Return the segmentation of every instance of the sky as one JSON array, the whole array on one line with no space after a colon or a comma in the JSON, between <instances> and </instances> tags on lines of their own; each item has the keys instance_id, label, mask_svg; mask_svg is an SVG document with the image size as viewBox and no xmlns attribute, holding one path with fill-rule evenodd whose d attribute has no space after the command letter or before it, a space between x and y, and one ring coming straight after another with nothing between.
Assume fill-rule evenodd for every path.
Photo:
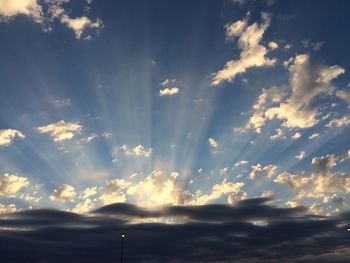
<instances>
[{"instance_id":1,"label":"sky","mask_svg":"<svg viewBox=\"0 0 350 263\"><path fill-rule=\"evenodd\" d=\"M349 138L350 114L350 66L348 1L234 0L171 1L157 0L122 1L92 0L0 0L0 244L4 262L25 259L34 262L60 262L74 256L75 262L114 262L119 259L120 233L126 231L129 262L274 262L344 262L350 261L349 233L344 230L349 220L350 194L350 142ZM46 249L37 249L43 241L52 244Z\"/></svg>"}]
</instances>

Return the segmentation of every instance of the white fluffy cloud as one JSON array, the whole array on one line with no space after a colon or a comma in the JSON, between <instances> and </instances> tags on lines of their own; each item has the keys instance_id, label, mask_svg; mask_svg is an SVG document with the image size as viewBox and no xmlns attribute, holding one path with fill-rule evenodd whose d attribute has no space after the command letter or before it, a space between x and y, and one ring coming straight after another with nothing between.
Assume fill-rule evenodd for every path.
<instances>
[{"instance_id":1,"label":"white fluffy cloud","mask_svg":"<svg viewBox=\"0 0 350 263\"><path fill-rule=\"evenodd\" d=\"M20 131L12 129L4 129L0 130L0 147L3 146L7 146L11 144L16 138L23 139L25 138L25 135Z\"/></svg>"},{"instance_id":2,"label":"white fluffy cloud","mask_svg":"<svg viewBox=\"0 0 350 263\"><path fill-rule=\"evenodd\" d=\"M62 141L71 139L82 131L82 126L77 122L66 122L62 120L61 121L43 126L37 128L40 133L49 133L55 142L60 142Z\"/></svg>"},{"instance_id":3,"label":"white fluffy cloud","mask_svg":"<svg viewBox=\"0 0 350 263\"><path fill-rule=\"evenodd\" d=\"M228 201L227 199L228 204L236 204L238 202L248 198L248 194L243 191L236 191L234 192L229 194L228 197Z\"/></svg>"},{"instance_id":4,"label":"white fluffy cloud","mask_svg":"<svg viewBox=\"0 0 350 263\"><path fill-rule=\"evenodd\" d=\"M302 137L300 136L302 136L300 132L296 132L290 137L295 140L296 140L300 138Z\"/></svg>"},{"instance_id":5,"label":"white fluffy cloud","mask_svg":"<svg viewBox=\"0 0 350 263\"><path fill-rule=\"evenodd\" d=\"M168 80L170 79L165 79L164 81L160 83L160 86L164 87L162 88L164 89L160 89L159 94L161 96L170 96L178 94L180 91L180 87L179 89L177 81L176 79Z\"/></svg>"},{"instance_id":6,"label":"white fluffy cloud","mask_svg":"<svg viewBox=\"0 0 350 263\"><path fill-rule=\"evenodd\" d=\"M261 164L256 164L258 165L253 165L251 168L251 170L248 176L248 179L252 180L256 179L256 176L264 176L270 178L273 176L277 168L277 166L273 164L270 164L263 167Z\"/></svg>"},{"instance_id":7,"label":"white fluffy cloud","mask_svg":"<svg viewBox=\"0 0 350 263\"><path fill-rule=\"evenodd\" d=\"M183 179L179 173L175 172L168 174L158 170L151 173L140 180L134 181L132 180L137 176L141 176L141 174L135 174L129 178L131 180L119 179L109 180L106 187L101 190L101 194L98 199L102 205L114 203L132 202L142 206L182 205L202 205L218 199L222 197L226 197L229 203L234 203L247 197L246 193L242 192L243 182L229 182L226 178L220 183L213 185L210 193L206 194L199 190L194 193L190 193L187 188L182 186ZM86 204L83 202L79 205L85 207Z\"/></svg>"},{"instance_id":8,"label":"white fluffy cloud","mask_svg":"<svg viewBox=\"0 0 350 263\"><path fill-rule=\"evenodd\" d=\"M225 179L221 182L223 183L216 184L213 186L210 194L198 194L193 197L189 200L188 205L203 205L209 203L209 202L220 198L224 195L228 195L228 202L231 204L243 199L246 198L247 195L243 192L241 190L245 184L242 182L230 182L226 179Z\"/></svg>"},{"instance_id":9,"label":"white fluffy cloud","mask_svg":"<svg viewBox=\"0 0 350 263\"><path fill-rule=\"evenodd\" d=\"M63 202L70 201L74 201L75 196L76 198L76 193L74 187L70 185L66 184L64 184L57 189L56 188L50 196L50 199L56 201Z\"/></svg>"},{"instance_id":10,"label":"white fluffy cloud","mask_svg":"<svg viewBox=\"0 0 350 263\"><path fill-rule=\"evenodd\" d=\"M274 86L268 89L263 89L256 102L253 107L253 113L245 127L245 129L254 129L257 133L261 133L262 129L262 128L265 124L267 120L265 114L267 107L268 103L279 103L285 98L286 94L285 90Z\"/></svg>"},{"instance_id":11,"label":"white fluffy cloud","mask_svg":"<svg viewBox=\"0 0 350 263\"><path fill-rule=\"evenodd\" d=\"M320 95L330 93L332 88L331 81L346 71L337 65L333 66L328 66L311 62L309 55L303 54L301 55L297 55L290 63L292 64L288 67L290 74L290 84L292 91L290 97L288 97L286 101L282 102L279 106L270 108L265 112L265 116L269 119L273 119L275 118L283 120L283 126L290 128L308 128L313 126L319 122L317 115L319 111L319 105L315 102L315 98Z\"/></svg>"},{"instance_id":12,"label":"white fluffy cloud","mask_svg":"<svg viewBox=\"0 0 350 263\"><path fill-rule=\"evenodd\" d=\"M176 205L183 204L187 198L186 191L181 189L180 180L180 176L178 172L173 172L168 175L161 171L153 171L152 173L142 180L128 188L127 195L131 197L136 200L139 204L147 206L154 205L162 205L171 204Z\"/></svg>"},{"instance_id":13,"label":"white fluffy cloud","mask_svg":"<svg viewBox=\"0 0 350 263\"><path fill-rule=\"evenodd\" d=\"M90 211L96 207L96 203L90 199L87 199L79 203L72 209L71 210L72 212L82 214L82 213L86 213Z\"/></svg>"},{"instance_id":14,"label":"white fluffy cloud","mask_svg":"<svg viewBox=\"0 0 350 263\"><path fill-rule=\"evenodd\" d=\"M179 93L179 88L177 87L174 87L170 88L165 88L160 90L159 93L160 96L169 96L174 95Z\"/></svg>"},{"instance_id":15,"label":"white fluffy cloud","mask_svg":"<svg viewBox=\"0 0 350 263\"><path fill-rule=\"evenodd\" d=\"M0 198L3 197L9 198L10 197L16 197L17 194L20 190L29 186L29 183L27 178L18 176L16 175L10 174L4 173L6 174L0 175Z\"/></svg>"},{"instance_id":16,"label":"white fluffy cloud","mask_svg":"<svg viewBox=\"0 0 350 263\"><path fill-rule=\"evenodd\" d=\"M148 149L141 145L138 145L132 148L127 145L123 145L120 147L120 151L127 155L136 156L140 156L147 157L151 156L153 149L151 148Z\"/></svg>"},{"instance_id":17,"label":"white fluffy cloud","mask_svg":"<svg viewBox=\"0 0 350 263\"><path fill-rule=\"evenodd\" d=\"M39 5L37 0L0 0L0 19L2 18L6 20L7 20L14 17L18 15L25 15L31 17L34 21L38 23L42 23L44 19L42 7Z\"/></svg>"},{"instance_id":18,"label":"white fluffy cloud","mask_svg":"<svg viewBox=\"0 0 350 263\"><path fill-rule=\"evenodd\" d=\"M96 21L92 21L88 16L82 16L74 18L70 17L66 10L63 6L68 4L71 0L47 0L43 1L33 0L0 0L0 19L7 21L12 18L18 15L23 15L27 16L31 18L37 23L44 25L45 29L48 31L52 30L51 25L53 20L57 19L63 24L69 28L74 31L76 39L80 39L83 35L85 39L89 39L91 36L86 31L93 29L99 31L103 26L101 19L97 18ZM87 2L87 5L91 4L91 2Z\"/></svg>"},{"instance_id":19,"label":"white fluffy cloud","mask_svg":"<svg viewBox=\"0 0 350 263\"><path fill-rule=\"evenodd\" d=\"M280 173L274 181L279 184L286 184L290 186L293 190L297 192L297 196L300 198L319 198L323 197L327 194L342 193L350 193L350 178L349 174L342 172L334 172L333 170L341 159L341 157L333 154L328 155L319 157L314 157L311 163L312 167L312 172L310 173L302 172L294 174L286 172Z\"/></svg>"},{"instance_id":20,"label":"white fluffy cloud","mask_svg":"<svg viewBox=\"0 0 350 263\"><path fill-rule=\"evenodd\" d=\"M126 197L125 192L127 188L132 184L123 179L115 179L107 182L107 185L102 193L99 198L103 205L105 205L113 203L122 203L126 201Z\"/></svg>"},{"instance_id":21,"label":"white fluffy cloud","mask_svg":"<svg viewBox=\"0 0 350 263\"><path fill-rule=\"evenodd\" d=\"M288 60L285 64L289 71L289 82L291 90L287 93L284 89L273 87L269 89L263 89L256 102L253 107L253 113L244 129L253 129L259 134L268 120L279 119L283 121L282 126L288 128L307 128L312 127L320 121L319 114L321 105L315 101L319 96L332 93L333 88L331 82L341 74L346 71L339 66L328 66L318 63L313 62L307 54L302 54ZM347 125L347 118L341 118L343 119L331 121L327 126L338 125ZM301 134L297 131L292 137L294 140L300 138Z\"/></svg>"},{"instance_id":22,"label":"white fluffy cloud","mask_svg":"<svg viewBox=\"0 0 350 263\"><path fill-rule=\"evenodd\" d=\"M232 39L234 37L238 37L238 46L241 50L240 58L237 60L231 60L226 63L223 69L215 73L211 83L212 87L218 85L224 81L233 81L237 74L242 74L248 69L255 67L269 67L275 64L276 60L267 58L266 55L268 51L264 46L260 44L264 33L270 24L270 16L264 12L262 15L262 24L255 23L248 25L246 19L240 20L226 26L226 34L228 39Z\"/></svg>"},{"instance_id":23,"label":"white fluffy cloud","mask_svg":"<svg viewBox=\"0 0 350 263\"><path fill-rule=\"evenodd\" d=\"M88 29L100 29L103 25L101 20L97 18L96 22L92 22L88 17L84 16L75 18L71 18L67 15L63 15L60 19L60 21L68 26L69 28L73 30L77 39L81 39L83 32L87 30Z\"/></svg>"}]
</instances>

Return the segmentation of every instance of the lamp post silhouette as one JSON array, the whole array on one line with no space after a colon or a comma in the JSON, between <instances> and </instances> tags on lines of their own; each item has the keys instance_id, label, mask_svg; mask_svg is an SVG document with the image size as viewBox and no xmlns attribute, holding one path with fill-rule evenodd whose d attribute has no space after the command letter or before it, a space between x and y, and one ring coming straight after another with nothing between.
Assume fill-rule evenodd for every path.
<instances>
[{"instance_id":1,"label":"lamp post silhouette","mask_svg":"<svg viewBox=\"0 0 350 263\"><path fill-rule=\"evenodd\" d=\"M124 233L122 233L121 236L121 258L120 262L123 263L123 256L124 242L125 237L126 239L126 234Z\"/></svg>"}]
</instances>

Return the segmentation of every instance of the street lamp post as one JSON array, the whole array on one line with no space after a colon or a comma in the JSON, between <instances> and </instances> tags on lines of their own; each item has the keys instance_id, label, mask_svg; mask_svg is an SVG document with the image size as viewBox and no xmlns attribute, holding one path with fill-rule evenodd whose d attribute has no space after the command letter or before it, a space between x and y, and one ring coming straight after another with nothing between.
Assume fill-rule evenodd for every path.
<instances>
[{"instance_id":1,"label":"street lamp post","mask_svg":"<svg viewBox=\"0 0 350 263\"><path fill-rule=\"evenodd\" d=\"M120 262L123 263L123 256L124 242L125 237L126 239L126 234L124 233L122 233L121 236L121 258Z\"/></svg>"}]
</instances>

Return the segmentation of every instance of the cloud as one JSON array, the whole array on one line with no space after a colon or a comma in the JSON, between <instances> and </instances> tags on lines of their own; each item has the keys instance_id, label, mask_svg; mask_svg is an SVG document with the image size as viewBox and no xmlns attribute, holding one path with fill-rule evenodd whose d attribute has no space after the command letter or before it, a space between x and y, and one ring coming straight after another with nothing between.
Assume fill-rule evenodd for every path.
<instances>
[{"instance_id":1,"label":"cloud","mask_svg":"<svg viewBox=\"0 0 350 263\"><path fill-rule=\"evenodd\" d=\"M246 19L240 20L226 26L226 33L228 40L238 36L238 46L241 51L239 60L231 60L226 63L223 69L215 73L211 83L212 86L216 86L225 81L233 81L236 75L244 73L248 69L255 67L270 67L274 65L277 59L270 59L266 57L268 50L262 45L260 43L264 34L270 23L270 15L266 13L262 13L262 22L260 25L256 23L249 25L247 24Z\"/></svg>"},{"instance_id":2,"label":"cloud","mask_svg":"<svg viewBox=\"0 0 350 263\"><path fill-rule=\"evenodd\" d=\"M293 46L290 44L286 44L284 47L284 49L288 50Z\"/></svg>"},{"instance_id":3,"label":"cloud","mask_svg":"<svg viewBox=\"0 0 350 263\"><path fill-rule=\"evenodd\" d=\"M314 171L318 173L325 173L333 169L337 164L340 159L340 156L332 154L327 154L329 155L318 157L314 157L312 160L311 164Z\"/></svg>"},{"instance_id":4,"label":"cloud","mask_svg":"<svg viewBox=\"0 0 350 263\"><path fill-rule=\"evenodd\" d=\"M18 15L24 15L32 18L34 22L42 24L44 27L45 31L52 31L52 23L56 18L63 24L72 30L73 30L77 39L90 39L91 37L86 31L93 29L98 32L103 26L102 20L98 18L93 22L88 16L82 16L74 18L70 17L67 12L67 11L62 7L70 2L70 0L47 0L43 1L31 0L0 0L0 19L7 21ZM87 1L87 6L93 2Z\"/></svg>"},{"instance_id":5,"label":"cloud","mask_svg":"<svg viewBox=\"0 0 350 263\"><path fill-rule=\"evenodd\" d=\"M302 136L300 132L296 132L290 137L295 140L296 140L300 138L302 137L300 136Z\"/></svg>"},{"instance_id":6,"label":"cloud","mask_svg":"<svg viewBox=\"0 0 350 263\"><path fill-rule=\"evenodd\" d=\"M348 105L348 108L350 108L350 93L346 91L340 90L342 91L337 91L336 94L336 96L340 98L345 101Z\"/></svg>"},{"instance_id":7,"label":"cloud","mask_svg":"<svg viewBox=\"0 0 350 263\"><path fill-rule=\"evenodd\" d=\"M332 194L334 195L329 195L324 197L323 200L324 203L329 203L331 201L335 204L341 206L345 205L346 201L345 198L341 197L340 197L336 194Z\"/></svg>"},{"instance_id":8,"label":"cloud","mask_svg":"<svg viewBox=\"0 0 350 263\"><path fill-rule=\"evenodd\" d=\"M193 197L187 204L188 205L203 205L209 203L214 200L216 200L220 198L224 195L228 195L228 202L232 204L239 200L240 200L244 199L247 195L245 193L241 192L241 190L245 184L242 182L229 182L226 178L219 184L214 184L211 190L211 193L207 194L198 194Z\"/></svg>"},{"instance_id":9,"label":"cloud","mask_svg":"<svg viewBox=\"0 0 350 263\"><path fill-rule=\"evenodd\" d=\"M304 159L306 155L305 151L301 151L294 157L299 160L300 160Z\"/></svg>"},{"instance_id":10,"label":"cloud","mask_svg":"<svg viewBox=\"0 0 350 263\"><path fill-rule=\"evenodd\" d=\"M22 189L28 187L29 185L28 179L24 177L22 177L15 175L6 173L2 175L0 175L0 198L3 197L7 198L16 197L18 192Z\"/></svg>"},{"instance_id":11,"label":"cloud","mask_svg":"<svg viewBox=\"0 0 350 263\"><path fill-rule=\"evenodd\" d=\"M233 23L225 25L226 33L227 40L231 40L235 37L239 37L243 32L246 29L247 25L247 20L246 19L240 20L239 20Z\"/></svg>"},{"instance_id":12,"label":"cloud","mask_svg":"<svg viewBox=\"0 0 350 263\"><path fill-rule=\"evenodd\" d=\"M180 174L176 172L173 172L168 175L161 171L154 171L146 177L135 184L134 184L127 189L127 195L137 201L135 203L145 206L152 206L174 204L184 204L188 197L186 191L182 189L180 178Z\"/></svg>"},{"instance_id":13,"label":"cloud","mask_svg":"<svg viewBox=\"0 0 350 263\"><path fill-rule=\"evenodd\" d=\"M61 23L66 24L69 28L73 30L77 39L80 39L84 31L88 29L98 29L102 28L103 24L101 20L99 18L94 22L91 21L88 17L84 16L75 18L71 18L67 15L63 15L60 19Z\"/></svg>"},{"instance_id":14,"label":"cloud","mask_svg":"<svg viewBox=\"0 0 350 263\"><path fill-rule=\"evenodd\" d=\"M44 19L42 7L38 4L37 0L10 0L12 1L4 0L0 0L0 22L2 18L6 21L18 15L25 15L30 17L37 23L42 23Z\"/></svg>"},{"instance_id":15,"label":"cloud","mask_svg":"<svg viewBox=\"0 0 350 263\"><path fill-rule=\"evenodd\" d=\"M246 1L247 0L233 0L231 1L235 4L244 5Z\"/></svg>"},{"instance_id":16,"label":"cloud","mask_svg":"<svg viewBox=\"0 0 350 263\"><path fill-rule=\"evenodd\" d=\"M81 214L86 213L90 211L95 208L96 204L96 203L91 200L91 199L87 199L79 203L72 209L70 210L74 213L76 213Z\"/></svg>"},{"instance_id":17,"label":"cloud","mask_svg":"<svg viewBox=\"0 0 350 263\"><path fill-rule=\"evenodd\" d=\"M169 96L174 95L179 93L179 88L177 87L174 87L170 88L165 88L160 90L159 93L160 96Z\"/></svg>"},{"instance_id":18,"label":"cloud","mask_svg":"<svg viewBox=\"0 0 350 263\"><path fill-rule=\"evenodd\" d=\"M308 137L308 138L312 140L313 139L315 139L319 137L319 134L317 133L313 133L313 134Z\"/></svg>"},{"instance_id":19,"label":"cloud","mask_svg":"<svg viewBox=\"0 0 350 263\"><path fill-rule=\"evenodd\" d=\"M25 138L25 135L20 131L12 129L3 129L1 130L0 131L0 147L3 146L7 146L13 143L13 142L16 138L23 139Z\"/></svg>"},{"instance_id":20,"label":"cloud","mask_svg":"<svg viewBox=\"0 0 350 263\"><path fill-rule=\"evenodd\" d=\"M277 43L272 41L271 40L268 44L268 47L271 49L277 49L279 47Z\"/></svg>"},{"instance_id":21,"label":"cloud","mask_svg":"<svg viewBox=\"0 0 350 263\"><path fill-rule=\"evenodd\" d=\"M76 38L79 39L83 38L89 40L91 37L88 33L87 34L88 30L96 30L96 32L103 28L103 23L101 19L97 17L94 23L90 18L86 16L82 16L73 18L69 16L65 9L64 10L63 5L69 3L70 0L65 1L59 0L57 1L51 1L49 5L48 12L49 20L54 21L52 20L58 19L61 23L65 25L74 32ZM87 2L87 6L92 3Z\"/></svg>"},{"instance_id":22,"label":"cloud","mask_svg":"<svg viewBox=\"0 0 350 263\"><path fill-rule=\"evenodd\" d=\"M81 139L82 142L88 143L94 140L100 136L96 135L98 134L92 133L90 135Z\"/></svg>"},{"instance_id":23,"label":"cloud","mask_svg":"<svg viewBox=\"0 0 350 263\"><path fill-rule=\"evenodd\" d=\"M225 178L221 183L212 185L210 193L206 194L199 190L194 193L189 192L186 186L183 185L183 178L179 173L175 172L167 174L162 171L156 170L151 173L142 179L137 181L131 181L136 176L130 177L130 180L120 179L111 180L107 182L107 186L103 188L102 193L98 198L102 204L106 205L106 204L130 202L135 203L140 206L153 207L169 205L202 205L225 196L233 202L233 200L239 200L239 198L248 197L245 193L239 193L244 185L242 182L230 182Z\"/></svg>"},{"instance_id":24,"label":"cloud","mask_svg":"<svg viewBox=\"0 0 350 263\"><path fill-rule=\"evenodd\" d=\"M253 113L245 127L245 129L254 129L257 133L261 134L262 128L265 124L267 120L266 116L265 118L265 113L267 109L267 106L269 102L273 103L277 103L282 101L286 95L286 93L284 89L278 88L274 86L268 89L263 89L256 102L253 107Z\"/></svg>"},{"instance_id":25,"label":"cloud","mask_svg":"<svg viewBox=\"0 0 350 263\"><path fill-rule=\"evenodd\" d=\"M177 81L176 79L168 80L170 79L165 79L164 81L160 83L160 86L164 87L162 88L164 89L160 89L159 94L161 96L170 96L175 95L179 93L180 89L178 86Z\"/></svg>"},{"instance_id":26,"label":"cloud","mask_svg":"<svg viewBox=\"0 0 350 263\"><path fill-rule=\"evenodd\" d=\"M104 205L108 204L117 203L123 203L126 201L126 197L125 192L130 185L130 183L123 179L115 179L107 182L107 185L104 189L102 194L100 195L99 199Z\"/></svg>"},{"instance_id":27,"label":"cloud","mask_svg":"<svg viewBox=\"0 0 350 263\"><path fill-rule=\"evenodd\" d=\"M313 50L318 51L322 48L321 47L326 43L322 41L317 41L319 42L314 43L313 48Z\"/></svg>"},{"instance_id":28,"label":"cloud","mask_svg":"<svg viewBox=\"0 0 350 263\"><path fill-rule=\"evenodd\" d=\"M286 172L280 173L274 181L279 184L286 184L290 186L292 190L297 191L297 198L323 198L326 194L343 193L350 193L350 179L349 174L342 172L336 172L332 170L334 169L341 159L339 155L329 154L328 155L319 157L314 157L311 163L312 169L312 173L301 172L294 174Z\"/></svg>"},{"instance_id":29,"label":"cloud","mask_svg":"<svg viewBox=\"0 0 350 263\"><path fill-rule=\"evenodd\" d=\"M348 126L350 123L350 118L348 116L344 116L338 119L334 119L328 122L328 123L324 126L329 128L331 127L335 127L339 128L344 126Z\"/></svg>"},{"instance_id":30,"label":"cloud","mask_svg":"<svg viewBox=\"0 0 350 263\"><path fill-rule=\"evenodd\" d=\"M346 262L350 254L348 247L348 233L344 230L349 214L345 213L332 217L311 217L306 207L282 208L267 205L268 198L250 199L239 202L235 205L212 205L187 207L169 206L151 210L128 204L119 204L106 206L84 215L54 210L32 210L1 216L0 225L0 242L5 245L0 247L3 262L63 262L68 256L76 262L116 262L120 248L120 234L123 229L127 234L127 247L125 257L127 261L138 263L149 261L156 263L161 262L205 263L214 262L233 262L268 263L286 261L309 263L317 262L324 263L335 263ZM145 219L156 219L158 223L134 223ZM263 225L253 225L258 220L267 222ZM154 243L163 245L160 250ZM45 249L40 245L45 244Z\"/></svg>"},{"instance_id":31,"label":"cloud","mask_svg":"<svg viewBox=\"0 0 350 263\"><path fill-rule=\"evenodd\" d=\"M127 155L136 156L150 157L152 153L153 149L151 148L148 149L141 145L138 145L132 148L131 149L127 144L123 145L119 148L121 152L122 152Z\"/></svg>"},{"instance_id":32,"label":"cloud","mask_svg":"<svg viewBox=\"0 0 350 263\"><path fill-rule=\"evenodd\" d=\"M215 149L219 147L219 146L218 142L214 139L213 138L209 138L208 141L208 142L210 146L210 147L215 148Z\"/></svg>"},{"instance_id":33,"label":"cloud","mask_svg":"<svg viewBox=\"0 0 350 263\"><path fill-rule=\"evenodd\" d=\"M345 72L345 70L339 66L328 66L321 64L312 62L308 54L304 54L298 55L290 62L292 64L288 67L290 75L290 84L292 91L290 96L283 102L279 106L270 108L265 112L265 116L269 119L273 119L275 118L283 120L283 126L290 128L307 128L312 127L320 121L317 117L319 110L319 104L315 103L316 98L321 95L330 93L332 89L331 82L334 79Z\"/></svg>"},{"instance_id":34,"label":"cloud","mask_svg":"<svg viewBox=\"0 0 350 263\"><path fill-rule=\"evenodd\" d=\"M227 199L228 204L236 204L241 201L247 199L248 199L248 197L247 193L246 193L242 191L236 191L234 192L229 194L228 197L228 201Z\"/></svg>"},{"instance_id":35,"label":"cloud","mask_svg":"<svg viewBox=\"0 0 350 263\"><path fill-rule=\"evenodd\" d=\"M82 127L79 122L66 122L62 120L61 121L43 126L37 128L40 133L50 133L51 136L55 142L62 142L62 141L71 139L82 131Z\"/></svg>"},{"instance_id":36,"label":"cloud","mask_svg":"<svg viewBox=\"0 0 350 263\"><path fill-rule=\"evenodd\" d=\"M57 189L56 188L50 196L50 199L54 201L64 202L68 201L72 202L76 196L76 193L74 187L70 185L66 184L64 184Z\"/></svg>"},{"instance_id":37,"label":"cloud","mask_svg":"<svg viewBox=\"0 0 350 263\"><path fill-rule=\"evenodd\" d=\"M69 99L51 99L51 101L50 101L55 108L60 108L67 107L71 106L71 99L67 98Z\"/></svg>"},{"instance_id":38,"label":"cloud","mask_svg":"<svg viewBox=\"0 0 350 263\"><path fill-rule=\"evenodd\" d=\"M317 215L323 215L324 213L324 209L322 204L314 203L309 207L309 210L308 210L310 214Z\"/></svg>"},{"instance_id":39,"label":"cloud","mask_svg":"<svg viewBox=\"0 0 350 263\"><path fill-rule=\"evenodd\" d=\"M246 160L242 160L234 164L234 166L239 168L246 165L247 163L248 165L248 161Z\"/></svg>"},{"instance_id":40,"label":"cloud","mask_svg":"<svg viewBox=\"0 0 350 263\"><path fill-rule=\"evenodd\" d=\"M253 165L251 168L251 170L248 176L248 179L253 180L257 179L256 178L256 176L265 176L269 178L272 178L277 168L277 166L273 164L270 164L263 167L261 164L256 164L258 165Z\"/></svg>"},{"instance_id":41,"label":"cloud","mask_svg":"<svg viewBox=\"0 0 350 263\"><path fill-rule=\"evenodd\" d=\"M164 81L160 83L161 86L166 87L172 82L168 79L165 79Z\"/></svg>"},{"instance_id":42,"label":"cloud","mask_svg":"<svg viewBox=\"0 0 350 263\"><path fill-rule=\"evenodd\" d=\"M79 197L82 199L85 199L92 196L96 195L98 190L96 186L92 187L89 187L84 190L80 195Z\"/></svg>"},{"instance_id":43,"label":"cloud","mask_svg":"<svg viewBox=\"0 0 350 263\"><path fill-rule=\"evenodd\" d=\"M11 204L5 205L7 204L1 204L0 202L0 214L5 214L12 213L18 210L17 209L17 208L15 204ZM0 3L1 5L1 1Z\"/></svg>"},{"instance_id":44,"label":"cloud","mask_svg":"<svg viewBox=\"0 0 350 263\"><path fill-rule=\"evenodd\" d=\"M281 128L277 128L276 131L276 133L274 135L270 136L270 139L275 140L279 139L286 138L284 134L283 135L283 130Z\"/></svg>"}]
</instances>

